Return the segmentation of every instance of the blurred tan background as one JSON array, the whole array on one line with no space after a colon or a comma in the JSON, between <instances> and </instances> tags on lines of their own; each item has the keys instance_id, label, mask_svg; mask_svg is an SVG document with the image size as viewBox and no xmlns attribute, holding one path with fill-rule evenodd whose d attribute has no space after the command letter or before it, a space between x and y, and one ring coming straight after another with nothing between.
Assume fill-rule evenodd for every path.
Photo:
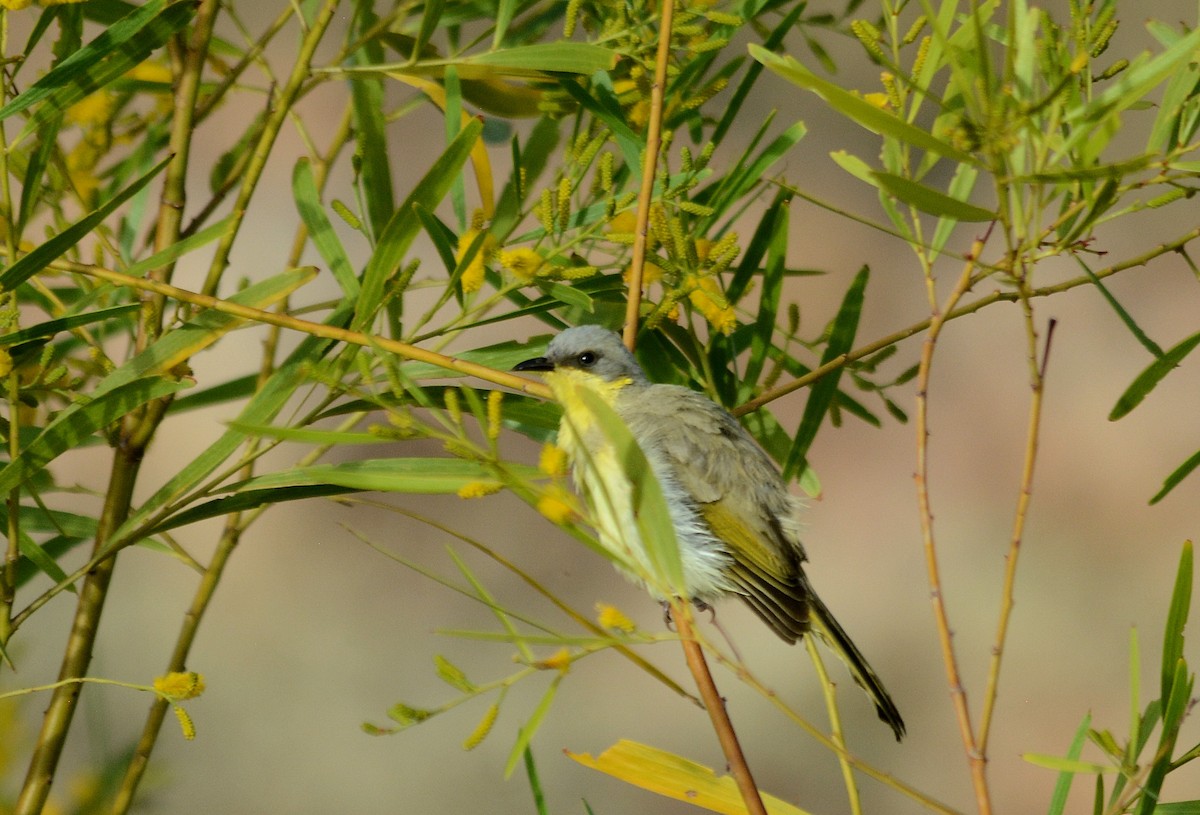
<instances>
[{"instance_id":1,"label":"blurred tan background","mask_svg":"<svg viewBox=\"0 0 1200 815\"><path fill-rule=\"evenodd\" d=\"M434 708L455 693L434 677L433 656L443 653L480 683L512 672L512 647L441 637L436 628L496 629L491 613L366 548L346 526L454 578L447 536L394 514L315 501L274 510L250 531L233 560L188 666L205 674L209 691L189 706L200 735L188 744L168 720L146 786L146 813L534 812L524 777L501 780L506 752L551 677L540 677L510 692L491 737L472 753L460 748L488 704L475 702L392 738L367 737L360 722L385 723L384 711L396 701ZM1163 622L1181 544L1200 533L1200 476L1187 480L1159 506L1146 505L1165 476L1199 447L1200 360L1190 359L1131 415L1117 424L1105 419L1117 397L1150 359L1093 288L1083 288L1036 304L1039 327L1057 319L1046 397L1043 432L991 747L991 778L998 813L1044 812L1056 776L1022 761L1021 752L1064 753L1084 713L1122 737L1128 724L1129 627L1140 632L1143 688L1156 688ZM888 684L909 725L909 737L898 746L839 665L833 664L851 745L862 757L952 806L971 811L972 797L932 620L915 499L914 427L889 420L878 430L849 419L841 429L824 428L809 457L825 489L804 516L813 583ZM931 485L946 598L973 715L978 719L1017 495L1029 399L1019 307L1001 304L949 325L940 344L931 391ZM581 768L561 750L598 753L621 737L647 742L720 769L724 762L704 714L610 653L583 660L568 676L533 746L551 812L621 813L695 811ZM789 264L829 270L828 277L796 279L787 294L802 306L806 336L830 318L851 275L865 262L872 270L860 340L869 342L926 316L920 273L900 242L797 202ZM388 496L396 505L437 516L520 562L584 610L599 601L616 604L652 631L662 627L658 605L518 502L502 494L469 504L454 498ZM142 682L161 672L195 584L195 574L155 553L134 549L121 555L91 674ZM716 675L761 787L816 814L848 811L836 763L830 755L724 670ZM773 107L780 127L803 118L810 133L784 162L788 179L850 210L883 219L874 192L836 168L827 153L841 146L870 159L877 140L830 115L818 99L767 75L742 118L747 135ZM1200 287L1182 258L1169 255L1109 281L1112 289L1152 338L1166 348L1197 329ZM232 256L236 273L251 277L274 272L297 223L289 177L300 143L288 130L263 182L279 194L260 200ZM820 690L804 650L786 647L736 603L718 609L753 670L816 723L825 722ZM68 785L94 760L136 739L149 699L120 689L88 688L61 778ZM184 415L164 425L142 476L143 496L218 435L230 413ZM74 602L63 595L22 633L20 683L52 680ZM1123 231L1104 232L1095 246L1115 262L1195 226L1194 205L1122 220ZM440 148L441 117L430 112L406 116L391 131L403 195ZM201 386L256 367L261 332L248 330L192 363ZM497 599L570 631L570 626L502 570L456 545ZM216 159L247 112L227 107L205 125L198 144ZM916 813L918 807L866 778L860 783L867 812ZM1129 5L1114 54L1149 47L1135 3ZM645 653L684 685L691 683L675 646L666 643ZM179 538L204 560L218 529L211 523L180 531ZM1200 798L1200 774L1188 770L1168 784L1165 800ZM310 117L337 110L342 92L329 88L304 101ZM104 453L77 464L79 481L96 487L108 463ZM845 69L862 64L856 45L825 39ZM1156 4L1161 20L1193 19L1194 3ZM802 392L776 406L793 428L804 405ZM921 337L901 343L896 372L917 360ZM840 80L873 91L877 72L868 66ZM281 2L242 9L256 26L277 13ZM1131 114L1129 153L1154 114ZM348 170L342 165L329 193L349 201ZM1070 811L1085 812L1092 786L1080 781ZM204 264L182 266L177 284L194 286ZM294 41L282 37L271 58L288 65ZM508 448L532 461L535 446L514 437ZM1040 270L1043 280L1076 275L1074 266ZM206 187L207 162L195 161L196 189ZM1190 746L1200 735L1192 721L1179 742ZM945 287L959 272L953 262L941 268ZM900 403L912 413L912 387Z\"/></svg>"}]
</instances>

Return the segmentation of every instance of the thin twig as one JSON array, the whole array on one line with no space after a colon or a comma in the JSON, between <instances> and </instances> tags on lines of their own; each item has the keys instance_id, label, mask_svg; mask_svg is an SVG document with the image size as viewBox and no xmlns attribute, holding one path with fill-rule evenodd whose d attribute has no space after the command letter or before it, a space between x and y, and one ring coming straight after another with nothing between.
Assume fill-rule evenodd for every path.
<instances>
[{"instance_id":1,"label":"thin twig","mask_svg":"<svg viewBox=\"0 0 1200 815\"><path fill-rule=\"evenodd\" d=\"M943 594L933 529L933 514L928 486L928 390L935 346L946 318L969 288L976 265L975 260L983 249L983 239L975 239L959 281L940 309L935 300L928 330L922 349L917 379L916 409L917 461L915 478L931 600L954 710L971 772L979 815L991 815L991 806L986 773L986 761L979 749L971 724L965 689L959 671Z\"/></svg>"},{"instance_id":2,"label":"thin twig","mask_svg":"<svg viewBox=\"0 0 1200 815\"><path fill-rule=\"evenodd\" d=\"M837 755L848 797L852 815L862 815L860 795L853 774L853 768L845 750L845 741L841 725L840 712L837 703L835 683L830 679L813 636L806 636L804 641L820 682L830 722L830 739L841 748Z\"/></svg>"},{"instance_id":3,"label":"thin twig","mask_svg":"<svg viewBox=\"0 0 1200 815\"><path fill-rule=\"evenodd\" d=\"M716 687L703 653L703 648L697 640L693 630L690 603L685 600L672 602L672 617L677 627L688 665L710 717L731 772L748 811L752 815L768 815L725 707L724 701Z\"/></svg>"},{"instance_id":4,"label":"thin twig","mask_svg":"<svg viewBox=\"0 0 1200 815\"><path fill-rule=\"evenodd\" d=\"M1040 363L1038 359L1038 337L1034 326L1032 309L1026 299L1023 303L1029 343L1029 358L1032 395L1023 466L1013 530L1006 562L1000 612L995 641L992 651L978 735L978 749L985 759L997 695L1000 669L1014 600L1014 589L1017 564L1030 504L1035 463L1038 451L1046 372L1056 321L1050 320Z\"/></svg>"},{"instance_id":5,"label":"thin twig","mask_svg":"<svg viewBox=\"0 0 1200 815\"><path fill-rule=\"evenodd\" d=\"M634 350L639 319L648 236L650 210L652 202L658 155L661 145L662 113L673 24L674 0L662 0L656 57L654 81L651 87L645 151L636 215L635 239L632 251L623 340L630 350Z\"/></svg>"}]
</instances>

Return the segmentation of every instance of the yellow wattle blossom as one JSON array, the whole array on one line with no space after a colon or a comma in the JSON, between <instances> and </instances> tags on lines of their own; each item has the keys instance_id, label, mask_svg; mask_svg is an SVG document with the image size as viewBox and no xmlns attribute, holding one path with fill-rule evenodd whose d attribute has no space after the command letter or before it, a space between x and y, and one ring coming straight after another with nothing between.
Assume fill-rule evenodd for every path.
<instances>
[{"instance_id":1,"label":"yellow wattle blossom","mask_svg":"<svg viewBox=\"0 0 1200 815\"><path fill-rule=\"evenodd\" d=\"M626 209L613 216L608 222L605 228L607 232L614 233L633 233L636 228L636 213L631 209Z\"/></svg>"},{"instance_id":2,"label":"yellow wattle blossom","mask_svg":"<svg viewBox=\"0 0 1200 815\"><path fill-rule=\"evenodd\" d=\"M651 262L645 262L643 266L642 279L643 288L653 283L660 282L663 276L663 271L661 267ZM623 275L623 279L626 284L630 283L632 275L632 264L625 269Z\"/></svg>"},{"instance_id":3,"label":"yellow wattle blossom","mask_svg":"<svg viewBox=\"0 0 1200 815\"><path fill-rule=\"evenodd\" d=\"M571 663L571 656L567 648L563 647L556 653L547 659L536 662L534 667L550 670L557 670L562 673L566 673L570 669Z\"/></svg>"},{"instance_id":4,"label":"yellow wattle blossom","mask_svg":"<svg viewBox=\"0 0 1200 815\"><path fill-rule=\"evenodd\" d=\"M576 520L577 515L568 496L561 488L552 487L538 499L536 507L537 511L553 523L560 525Z\"/></svg>"},{"instance_id":5,"label":"yellow wattle blossom","mask_svg":"<svg viewBox=\"0 0 1200 815\"><path fill-rule=\"evenodd\" d=\"M195 698L201 695L205 689L205 683L202 674L194 672L172 672L154 679L153 686L156 691L172 701L179 701Z\"/></svg>"},{"instance_id":6,"label":"yellow wattle blossom","mask_svg":"<svg viewBox=\"0 0 1200 815\"><path fill-rule=\"evenodd\" d=\"M879 92L868 93L863 95L863 99L870 104L883 110L887 110L891 107L891 103L888 93Z\"/></svg>"},{"instance_id":7,"label":"yellow wattle blossom","mask_svg":"<svg viewBox=\"0 0 1200 815\"><path fill-rule=\"evenodd\" d=\"M116 96L106 90L101 90L88 95L65 110L65 120L69 123L78 124L85 127L96 126L104 126L111 120L116 107Z\"/></svg>"},{"instance_id":8,"label":"yellow wattle blossom","mask_svg":"<svg viewBox=\"0 0 1200 815\"><path fill-rule=\"evenodd\" d=\"M501 266L512 274L514 278L524 283L532 282L545 262L542 256L536 251L527 247L517 247L519 248L502 250L498 255Z\"/></svg>"},{"instance_id":9,"label":"yellow wattle blossom","mask_svg":"<svg viewBox=\"0 0 1200 815\"><path fill-rule=\"evenodd\" d=\"M32 0L0 0L0 7L7 10L16 11L24 9L32 4Z\"/></svg>"},{"instance_id":10,"label":"yellow wattle blossom","mask_svg":"<svg viewBox=\"0 0 1200 815\"><path fill-rule=\"evenodd\" d=\"M736 314L726 299L717 282L713 277L703 277L695 281L695 286L689 294L689 301L714 329L728 336L737 326Z\"/></svg>"},{"instance_id":11,"label":"yellow wattle blossom","mask_svg":"<svg viewBox=\"0 0 1200 815\"><path fill-rule=\"evenodd\" d=\"M196 736L196 732L195 727L187 711L182 706L174 705L173 710L180 725L183 736L188 741L194 740Z\"/></svg>"},{"instance_id":12,"label":"yellow wattle blossom","mask_svg":"<svg viewBox=\"0 0 1200 815\"><path fill-rule=\"evenodd\" d=\"M539 457L539 470L549 476L559 476L565 474L567 467L567 455L564 449L555 444L547 443L542 448Z\"/></svg>"},{"instance_id":13,"label":"yellow wattle blossom","mask_svg":"<svg viewBox=\"0 0 1200 815\"><path fill-rule=\"evenodd\" d=\"M598 614L597 622L602 628L619 631L628 634L632 633L636 630L636 626L630 618L614 606L602 603L598 603L596 607Z\"/></svg>"},{"instance_id":14,"label":"yellow wattle blossom","mask_svg":"<svg viewBox=\"0 0 1200 815\"><path fill-rule=\"evenodd\" d=\"M462 486L457 492L459 497L466 499L480 498L500 492L504 486L498 482L473 481Z\"/></svg>"},{"instance_id":15,"label":"yellow wattle blossom","mask_svg":"<svg viewBox=\"0 0 1200 815\"><path fill-rule=\"evenodd\" d=\"M467 293L478 291L482 286L485 278L486 264L495 246L495 238L489 234L484 239L482 244L462 274L460 280L463 291ZM455 256L457 262L461 262L481 232L480 228L473 227L463 232L458 241Z\"/></svg>"}]
</instances>

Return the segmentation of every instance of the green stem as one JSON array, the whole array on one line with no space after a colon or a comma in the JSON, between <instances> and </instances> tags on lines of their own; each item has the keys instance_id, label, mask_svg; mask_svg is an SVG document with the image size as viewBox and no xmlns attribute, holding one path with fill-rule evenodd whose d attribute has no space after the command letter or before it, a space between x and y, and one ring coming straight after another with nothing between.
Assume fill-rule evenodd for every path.
<instances>
[{"instance_id":1,"label":"green stem","mask_svg":"<svg viewBox=\"0 0 1200 815\"><path fill-rule=\"evenodd\" d=\"M275 100L261 136L254 147L233 207L233 222L218 244L202 289L205 294L215 294L228 262L233 243L239 233L249 204L278 135L291 110L293 104L310 74L311 62L317 48L339 4L338 0L325 0L304 37L293 69L283 90Z\"/></svg>"},{"instance_id":2,"label":"green stem","mask_svg":"<svg viewBox=\"0 0 1200 815\"><path fill-rule=\"evenodd\" d=\"M77 680L85 676L90 663L97 632L115 562L115 554L95 564L80 587L76 610L58 680L65 683L56 689L44 715L41 729L20 795L12 811L13 815L38 815L43 811L78 701L82 686ZM114 453L109 485L94 544L94 552L106 546L109 535L118 528L128 515L143 450L122 444Z\"/></svg>"}]
</instances>

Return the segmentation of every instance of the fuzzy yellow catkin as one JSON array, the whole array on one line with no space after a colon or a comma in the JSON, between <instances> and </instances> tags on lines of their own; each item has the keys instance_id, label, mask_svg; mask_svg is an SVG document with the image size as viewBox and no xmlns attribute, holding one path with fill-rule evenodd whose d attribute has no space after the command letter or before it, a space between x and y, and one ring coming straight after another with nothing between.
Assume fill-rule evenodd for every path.
<instances>
[{"instance_id":1,"label":"fuzzy yellow catkin","mask_svg":"<svg viewBox=\"0 0 1200 815\"><path fill-rule=\"evenodd\" d=\"M570 178L564 176L559 181L558 185L556 202L557 212L557 224L560 231L565 231L569 228L571 212L571 197L572 187Z\"/></svg>"},{"instance_id":2,"label":"fuzzy yellow catkin","mask_svg":"<svg viewBox=\"0 0 1200 815\"><path fill-rule=\"evenodd\" d=\"M452 421L456 425L460 425L462 422L461 408L458 391L452 388L448 388L444 393L444 405Z\"/></svg>"},{"instance_id":3,"label":"fuzzy yellow catkin","mask_svg":"<svg viewBox=\"0 0 1200 815\"><path fill-rule=\"evenodd\" d=\"M615 158L613 153L606 151L600 155L599 164L599 170L600 188L603 192L608 193L612 191L613 185L613 180L614 162Z\"/></svg>"},{"instance_id":4,"label":"fuzzy yellow catkin","mask_svg":"<svg viewBox=\"0 0 1200 815\"><path fill-rule=\"evenodd\" d=\"M913 23L904 35L901 42L905 45L908 45L915 41L920 35L926 24L928 19L926 15L922 14L915 19Z\"/></svg>"},{"instance_id":5,"label":"fuzzy yellow catkin","mask_svg":"<svg viewBox=\"0 0 1200 815\"><path fill-rule=\"evenodd\" d=\"M1112 18L1097 31L1094 35L1094 39L1090 49L1090 55L1094 58L1098 57L1107 50L1110 40L1117 30L1118 24L1118 20Z\"/></svg>"},{"instance_id":6,"label":"fuzzy yellow catkin","mask_svg":"<svg viewBox=\"0 0 1200 815\"><path fill-rule=\"evenodd\" d=\"M921 73L927 58L931 44L931 36L925 35L918 46L917 54L914 59L911 71L913 77L918 77Z\"/></svg>"},{"instance_id":7,"label":"fuzzy yellow catkin","mask_svg":"<svg viewBox=\"0 0 1200 815\"><path fill-rule=\"evenodd\" d=\"M569 0L565 10L563 34L564 39L568 39L573 36L577 22L580 8L582 0Z\"/></svg>"},{"instance_id":8,"label":"fuzzy yellow catkin","mask_svg":"<svg viewBox=\"0 0 1200 815\"><path fill-rule=\"evenodd\" d=\"M541 191L540 200L537 213L544 231L548 234L554 233L553 193L547 188Z\"/></svg>"},{"instance_id":9,"label":"fuzzy yellow catkin","mask_svg":"<svg viewBox=\"0 0 1200 815\"><path fill-rule=\"evenodd\" d=\"M196 736L196 732L194 724L186 710L180 706L173 706L174 713L180 725L183 737L189 741L194 740Z\"/></svg>"},{"instance_id":10,"label":"fuzzy yellow catkin","mask_svg":"<svg viewBox=\"0 0 1200 815\"><path fill-rule=\"evenodd\" d=\"M490 732L497 718L500 706L496 703L492 703L489 707L480 721L475 728L464 741L462 746L464 750L469 751L480 745Z\"/></svg>"},{"instance_id":11,"label":"fuzzy yellow catkin","mask_svg":"<svg viewBox=\"0 0 1200 815\"><path fill-rule=\"evenodd\" d=\"M490 442L494 444L497 440L502 429L502 403L504 392L497 390L493 390L489 392L487 400L487 417L488 421L487 436Z\"/></svg>"},{"instance_id":12,"label":"fuzzy yellow catkin","mask_svg":"<svg viewBox=\"0 0 1200 815\"><path fill-rule=\"evenodd\" d=\"M874 25L865 19L856 19L850 24L851 31L866 50L873 56L881 61L885 59L880 43L882 35Z\"/></svg>"}]
</instances>

